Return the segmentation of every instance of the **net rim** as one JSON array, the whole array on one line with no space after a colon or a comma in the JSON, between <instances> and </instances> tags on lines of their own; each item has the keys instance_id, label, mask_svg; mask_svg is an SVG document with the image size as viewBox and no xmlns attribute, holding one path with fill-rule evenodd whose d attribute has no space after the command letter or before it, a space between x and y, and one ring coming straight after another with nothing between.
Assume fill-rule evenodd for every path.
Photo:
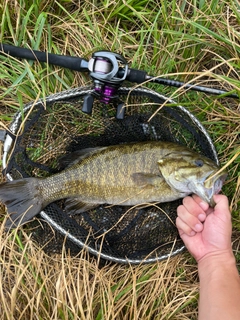
<instances>
[{"instance_id":1,"label":"net rim","mask_svg":"<svg viewBox=\"0 0 240 320\"><path fill-rule=\"evenodd\" d=\"M82 249L86 249L90 253L95 256L115 263L130 264L141 264L152 263L167 259L180 253L186 249L185 245L177 249L174 249L174 243L170 252L166 254L152 258L147 257L144 259L135 259L121 258L99 251L82 241L78 239L67 230L65 229L55 221L43 210L42 210L39 215L56 230L75 244ZM94 89L87 87L79 87L77 88L71 89L50 95L44 99L40 99L36 101L26 104L23 109L18 111L15 115L13 120L9 127L10 132L15 135L21 124L22 120L22 114L30 111L31 109L40 105L49 104L62 100L67 99L80 97L94 93ZM143 87L136 88L128 87L122 87L117 91L121 95L128 95L132 93L138 93L136 94L151 96L169 103L174 103L178 109L179 109L188 116L191 120L205 136L213 153L214 159L217 164L219 163L216 150L212 141L207 131L196 117L190 112L182 106L175 103L175 101L153 90ZM2 164L3 170L6 169L9 155L14 144L14 141L11 136L7 134L4 141L3 149ZM6 174L7 179L11 181L14 180L10 173Z\"/></svg>"}]
</instances>

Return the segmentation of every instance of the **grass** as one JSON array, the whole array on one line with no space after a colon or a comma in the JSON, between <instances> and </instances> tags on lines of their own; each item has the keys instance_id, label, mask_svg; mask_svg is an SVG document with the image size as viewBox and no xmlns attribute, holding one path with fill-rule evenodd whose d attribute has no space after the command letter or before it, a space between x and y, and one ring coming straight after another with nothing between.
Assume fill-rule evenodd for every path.
<instances>
[{"instance_id":1,"label":"grass","mask_svg":"<svg viewBox=\"0 0 240 320\"><path fill-rule=\"evenodd\" d=\"M240 62L239 24L240 20L239 4L236 0L226 1L167 1L163 0L89 1L82 2L66 0L23 1L23 0L1 2L0 7L1 19L0 30L0 41L6 43L62 54L68 54L89 59L94 51L109 50L120 53L128 60L130 67L145 70L151 75L157 75L188 82L193 82L232 91L240 95L240 80L239 76ZM187 253L166 261L150 265L129 266L113 265L99 266L97 261L89 257L83 250L78 257L70 257L64 250L62 255L48 256L33 243L30 236L23 231L13 232L6 234L1 226L0 233L0 319L180 319L197 319L198 281L195 263ZM173 98L192 112L204 124L211 136L217 149L221 164L227 166L229 177L223 192L229 196L233 215L233 240L236 256L239 262L240 198L240 167L239 158L240 116L239 101L223 97L219 97L152 84L145 85ZM89 76L54 66L15 59L0 54L0 124L2 128L8 125L16 111L28 102L69 88L90 84ZM5 210L2 206L1 214L2 218Z\"/></svg>"},{"instance_id":2,"label":"grass","mask_svg":"<svg viewBox=\"0 0 240 320\"><path fill-rule=\"evenodd\" d=\"M152 319L153 315L157 319L173 319L180 313L184 312L180 319L188 319L188 315L194 315L191 305L196 305L198 294L198 286L196 269L186 263L186 257L176 257L169 261L153 265L137 266L107 265L99 269L97 261L92 259L83 250L78 257L72 258L64 252L60 255L50 257L33 245L26 234L22 231L20 235L14 234L6 236L1 246L1 319L130 319Z\"/></svg>"}]
</instances>

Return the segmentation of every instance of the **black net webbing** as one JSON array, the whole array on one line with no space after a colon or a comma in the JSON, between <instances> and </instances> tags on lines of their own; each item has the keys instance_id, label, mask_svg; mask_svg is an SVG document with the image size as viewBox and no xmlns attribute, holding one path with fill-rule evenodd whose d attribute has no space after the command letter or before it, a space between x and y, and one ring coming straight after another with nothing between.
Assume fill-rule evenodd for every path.
<instances>
[{"instance_id":1,"label":"black net webbing","mask_svg":"<svg viewBox=\"0 0 240 320\"><path fill-rule=\"evenodd\" d=\"M166 102L166 98L152 91L145 89L136 89L132 91L127 88L120 88L119 97L126 105L125 119L121 120L115 119L116 107L115 102L105 105L95 99L92 116L81 112L84 96L92 91L86 88L78 91L71 91L49 97L44 104L40 101L33 106L29 104L23 114L17 116L11 128L15 135L19 131L20 133L13 143L13 147L6 171L14 179L31 176L45 177L62 169L59 159L76 150L90 147L114 145L121 143L142 141L157 140L171 141L186 145L217 162L215 150L206 132L197 119L184 109L170 101L171 105L165 105L152 117L155 112ZM48 252L60 252L63 244L74 254L78 253L85 244L90 252L96 255L100 253L102 258L117 262L127 262L138 263L144 261L149 262L164 258L182 251L184 246L175 227L176 209L182 200L155 205L140 209L121 206L106 206L102 205L95 209L70 217L64 208L64 200L47 206L37 219L26 227L32 230L36 241ZM28 112L28 116L22 127L21 120Z\"/></svg>"}]
</instances>

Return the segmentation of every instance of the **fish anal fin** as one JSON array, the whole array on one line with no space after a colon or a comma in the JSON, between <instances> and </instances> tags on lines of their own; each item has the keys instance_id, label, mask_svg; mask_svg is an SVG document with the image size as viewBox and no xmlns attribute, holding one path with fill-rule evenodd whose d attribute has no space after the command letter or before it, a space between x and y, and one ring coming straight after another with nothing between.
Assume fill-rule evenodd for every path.
<instances>
[{"instance_id":1,"label":"fish anal fin","mask_svg":"<svg viewBox=\"0 0 240 320\"><path fill-rule=\"evenodd\" d=\"M81 198L67 198L65 202L65 209L68 215L74 215L79 214L83 212L87 211L96 207L100 205L97 203L86 203L81 201Z\"/></svg>"}]
</instances>

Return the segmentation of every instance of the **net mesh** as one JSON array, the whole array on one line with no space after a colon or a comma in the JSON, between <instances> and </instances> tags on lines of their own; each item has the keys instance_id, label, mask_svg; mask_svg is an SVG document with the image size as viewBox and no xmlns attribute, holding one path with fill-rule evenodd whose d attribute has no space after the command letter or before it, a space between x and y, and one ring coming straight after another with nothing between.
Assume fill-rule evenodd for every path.
<instances>
[{"instance_id":1,"label":"net mesh","mask_svg":"<svg viewBox=\"0 0 240 320\"><path fill-rule=\"evenodd\" d=\"M170 105L166 103L166 98L150 90L121 88L119 92L119 99L125 103L125 116L123 120L116 120L116 101L106 105L95 99L91 116L82 112L83 100L86 94L93 93L91 89L84 88L50 96L45 102L39 101L34 104L27 105L22 113L17 115L11 129L15 135L20 128L21 134L16 137L6 171L15 179L32 176L37 177L45 177L63 169L58 161L61 157L77 150L90 147L115 145L120 143L155 140L171 141L186 145L217 162L215 150L206 132L199 122L186 110L170 101ZM48 252L61 252L63 244L73 254L78 253L84 245L95 255L100 254L101 258L117 262L129 262L133 263L148 262L166 258L185 249L175 226L176 210L181 200L145 207L140 209L122 206L111 206L103 205L78 215L69 216L64 207L64 199L46 207L36 220L28 224L27 228L33 232L34 239ZM20 125L25 117L24 126Z\"/></svg>"}]
</instances>

